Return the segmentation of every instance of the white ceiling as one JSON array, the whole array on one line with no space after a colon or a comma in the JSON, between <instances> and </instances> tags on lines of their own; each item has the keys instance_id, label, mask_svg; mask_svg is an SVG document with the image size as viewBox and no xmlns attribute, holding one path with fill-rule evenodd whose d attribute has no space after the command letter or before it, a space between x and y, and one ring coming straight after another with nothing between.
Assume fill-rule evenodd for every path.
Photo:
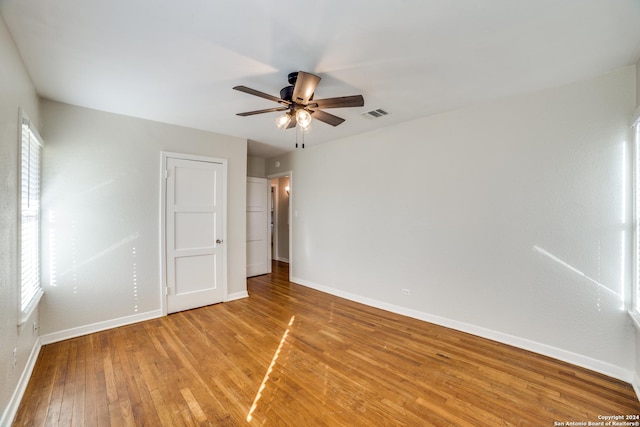
<instances>
[{"instance_id":1,"label":"white ceiling","mask_svg":"<svg viewBox=\"0 0 640 427\"><path fill-rule=\"evenodd\" d=\"M560 85L598 75L636 62L640 56L640 0L406 0L402 1L326 0L316 2L261 0L0 0L0 8L40 96L75 105L247 138L250 154L266 157L294 149L295 130L278 130L273 122L278 113L239 118L235 113L279 106L273 102L232 90L233 86L244 85L276 96L287 83L287 73L300 70L312 72L322 77L314 98L363 94L365 107L328 110L347 121L336 128L316 121L304 140L308 146L479 102ZM360 113L381 107L391 114L373 121L362 117Z\"/></svg>"}]
</instances>

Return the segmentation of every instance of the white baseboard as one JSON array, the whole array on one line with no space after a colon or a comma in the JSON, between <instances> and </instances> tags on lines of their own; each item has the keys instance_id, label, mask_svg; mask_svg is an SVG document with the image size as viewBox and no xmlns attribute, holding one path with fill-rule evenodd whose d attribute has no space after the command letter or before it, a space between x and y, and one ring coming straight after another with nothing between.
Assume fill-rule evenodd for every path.
<instances>
[{"instance_id":1,"label":"white baseboard","mask_svg":"<svg viewBox=\"0 0 640 427\"><path fill-rule=\"evenodd\" d=\"M224 301L227 302L250 297L247 291L239 291L241 292L236 292L231 294L227 294L227 299Z\"/></svg>"},{"instance_id":2,"label":"white baseboard","mask_svg":"<svg viewBox=\"0 0 640 427\"><path fill-rule=\"evenodd\" d=\"M151 311L100 322L43 335L40 337L42 345L49 344L97 332L103 331L109 329L149 320L163 316L162 312L160 309Z\"/></svg>"},{"instance_id":3,"label":"white baseboard","mask_svg":"<svg viewBox=\"0 0 640 427\"><path fill-rule=\"evenodd\" d=\"M638 373L636 373L632 382L631 383L632 386L635 392L638 399L639 401L640 399L640 378L638 375Z\"/></svg>"},{"instance_id":4,"label":"white baseboard","mask_svg":"<svg viewBox=\"0 0 640 427\"><path fill-rule=\"evenodd\" d=\"M543 355L600 373L632 384L640 399L640 383L637 376L633 372L599 360L541 343L470 324L396 305L365 297L347 292L334 288L318 284L296 277L291 277L292 282L349 300L398 314L435 324L499 342Z\"/></svg>"},{"instance_id":5,"label":"white baseboard","mask_svg":"<svg viewBox=\"0 0 640 427\"><path fill-rule=\"evenodd\" d=\"M24 369L21 375L18 383L5 410L0 419L0 426L10 426L12 423L17 413L21 401L23 397L32 374L40 351L42 347L41 340L38 336L35 341L35 342Z\"/></svg>"},{"instance_id":6,"label":"white baseboard","mask_svg":"<svg viewBox=\"0 0 640 427\"><path fill-rule=\"evenodd\" d=\"M288 263L290 262L288 258L280 257L279 258L278 256L277 261Z\"/></svg>"}]
</instances>

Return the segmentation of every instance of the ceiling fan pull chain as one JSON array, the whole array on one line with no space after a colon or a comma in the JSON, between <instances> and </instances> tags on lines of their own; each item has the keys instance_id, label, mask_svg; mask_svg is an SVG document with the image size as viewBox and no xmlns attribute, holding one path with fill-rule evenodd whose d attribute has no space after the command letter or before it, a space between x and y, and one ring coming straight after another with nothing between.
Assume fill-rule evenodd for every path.
<instances>
[{"instance_id":1,"label":"ceiling fan pull chain","mask_svg":"<svg viewBox=\"0 0 640 427\"><path fill-rule=\"evenodd\" d=\"M294 129L296 129L296 142L295 147L298 148L299 148L299 139L301 139L301 148L303 149L305 148L304 137L305 132L304 131L300 126L298 126ZM301 138L298 136L301 135Z\"/></svg>"}]
</instances>

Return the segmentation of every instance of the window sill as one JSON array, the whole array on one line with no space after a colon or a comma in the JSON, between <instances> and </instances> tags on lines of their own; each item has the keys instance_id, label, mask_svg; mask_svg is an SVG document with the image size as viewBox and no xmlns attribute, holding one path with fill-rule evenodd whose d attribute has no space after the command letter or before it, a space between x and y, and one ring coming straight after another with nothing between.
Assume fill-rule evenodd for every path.
<instances>
[{"instance_id":1,"label":"window sill","mask_svg":"<svg viewBox=\"0 0 640 427\"><path fill-rule=\"evenodd\" d=\"M42 289L40 289L25 310L20 313L20 317L18 326L21 327L27 322L37 308L40 301L44 293Z\"/></svg>"},{"instance_id":2,"label":"window sill","mask_svg":"<svg viewBox=\"0 0 640 427\"><path fill-rule=\"evenodd\" d=\"M628 313L632 320L634 325L639 332L640 332L640 312L635 309L632 309L628 311Z\"/></svg>"}]
</instances>

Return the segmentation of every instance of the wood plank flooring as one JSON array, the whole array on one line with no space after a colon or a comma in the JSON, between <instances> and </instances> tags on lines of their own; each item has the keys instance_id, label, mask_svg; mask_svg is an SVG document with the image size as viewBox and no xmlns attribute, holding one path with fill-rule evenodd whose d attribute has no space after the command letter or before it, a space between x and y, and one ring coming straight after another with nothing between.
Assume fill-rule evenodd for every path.
<instances>
[{"instance_id":1,"label":"wood plank flooring","mask_svg":"<svg viewBox=\"0 0 640 427\"><path fill-rule=\"evenodd\" d=\"M630 385L593 372L512 347L351 302L290 283L286 264L274 263L274 274L248 279L249 298L190 311L44 346L14 424L20 426L219 426L265 425L280 426L550 426L568 422L597 422L600 415L640 415L640 405Z\"/></svg>"}]
</instances>

